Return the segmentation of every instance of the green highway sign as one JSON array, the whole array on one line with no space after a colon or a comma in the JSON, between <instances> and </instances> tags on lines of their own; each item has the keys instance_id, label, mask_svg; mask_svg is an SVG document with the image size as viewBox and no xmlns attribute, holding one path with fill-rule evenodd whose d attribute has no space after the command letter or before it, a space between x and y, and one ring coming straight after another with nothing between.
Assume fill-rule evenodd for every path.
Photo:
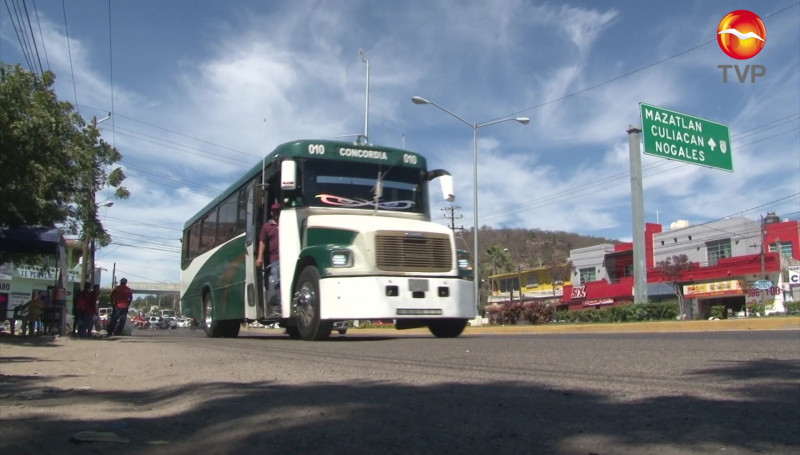
<instances>
[{"instance_id":1,"label":"green highway sign","mask_svg":"<svg viewBox=\"0 0 800 455\"><path fill-rule=\"evenodd\" d=\"M640 102L644 145L644 153L646 154L729 171L733 171L732 155L728 125L713 122Z\"/></svg>"}]
</instances>

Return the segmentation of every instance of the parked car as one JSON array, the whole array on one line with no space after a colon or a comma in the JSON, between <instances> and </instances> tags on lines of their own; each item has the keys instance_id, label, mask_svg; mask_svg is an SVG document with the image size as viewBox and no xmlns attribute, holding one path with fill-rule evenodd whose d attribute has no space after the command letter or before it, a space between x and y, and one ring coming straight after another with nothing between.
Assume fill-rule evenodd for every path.
<instances>
[{"instance_id":1,"label":"parked car","mask_svg":"<svg viewBox=\"0 0 800 455\"><path fill-rule=\"evenodd\" d=\"M176 324L178 328L187 328L189 327L189 323L187 318L186 318L181 317L176 319Z\"/></svg>"}]
</instances>

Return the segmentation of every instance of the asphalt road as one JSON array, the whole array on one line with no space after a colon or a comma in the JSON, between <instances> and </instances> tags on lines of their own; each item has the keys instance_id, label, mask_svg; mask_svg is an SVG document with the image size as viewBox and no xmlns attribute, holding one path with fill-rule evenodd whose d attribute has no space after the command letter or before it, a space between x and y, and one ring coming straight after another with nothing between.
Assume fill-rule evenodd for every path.
<instances>
[{"instance_id":1,"label":"asphalt road","mask_svg":"<svg viewBox=\"0 0 800 455\"><path fill-rule=\"evenodd\" d=\"M324 343L289 340L277 330L250 329L235 339L208 339L187 330L148 330L109 340L0 339L2 370L0 385L0 454L142 453L192 454L197 453L474 454L701 454L800 453L800 330L770 330L659 333L494 333L490 330L471 330L458 339L436 339L422 331L406 333L389 330L351 331ZM72 443L68 440L84 430L125 438L127 442Z\"/></svg>"}]
</instances>

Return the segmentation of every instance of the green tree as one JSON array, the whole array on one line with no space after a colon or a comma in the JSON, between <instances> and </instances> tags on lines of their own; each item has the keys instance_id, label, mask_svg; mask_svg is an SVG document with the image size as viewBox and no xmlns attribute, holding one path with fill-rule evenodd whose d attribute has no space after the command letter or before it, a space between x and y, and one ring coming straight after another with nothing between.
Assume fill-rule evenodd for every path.
<instances>
[{"instance_id":1,"label":"green tree","mask_svg":"<svg viewBox=\"0 0 800 455\"><path fill-rule=\"evenodd\" d=\"M112 288L101 288L100 290L98 307L111 307L111 296Z\"/></svg>"},{"instance_id":2,"label":"green tree","mask_svg":"<svg viewBox=\"0 0 800 455\"><path fill-rule=\"evenodd\" d=\"M688 256L684 254L675 255L657 263L654 269L659 272L665 281L670 284L678 300L680 312L681 315L690 315L690 309L686 307L685 301L680 283L680 277L683 272L688 270L692 267L692 263L688 261Z\"/></svg>"},{"instance_id":3,"label":"green tree","mask_svg":"<svg viewBox=\"0 0 800 455\"><path fill-rule=\"evenodd\" d=\"M508 249L498 244L496 244L489 247L486 251L486 259L484 259L484 264L488 266L486 270L490 275L494 275L502 273L510 272L515 270L515 266Z\"/></svg>"},{"instance_id":4,"label":"green tree","mask_svg":"<svg viewBox=\"0 0 800 455\"><path fill-rule=\"evenodd\" d=\"M78 126L82 124L82 120L69 103L59 101L52 88L55 78L52 72L45 72L40 79L18 65L13 67L0 62L0 182L0 225L12 227L23 225L39 225L52 226L66 221L75 215L72 204L80 188L79 169L76 162L76 155L84 142L82 133Z\"/></svg>"},{"instance_id":5,"label":"green tree","mask_svg":"<svg viewBox=\"0 0 800 455\"><path fill-rule=\"evenodd\" d=\"M88 127L71 104L57 99L52 87L56 76L47 70L40 78L18 65L14 67L0 62L0 182L0 225L14 227L22 225L62 226L68 233L77 234L80 230L83 241L97 240L101 246L107 245L111 240L98 217L98 208L95 198L96 193L107 186L115 188L114 197L123 199L129 197L129 191L121 185L126 176L120 167L112 168L122 157L118 151L100 138L100 133L94 121Z\"/></svg>"},{"instance_id":6,"label":"green tree","mask_svg":"<svg viewBox=\"0 0 800 455\"><path fill-rule=\"evenodd\" d=\"M177 315L180 309L178 303L177 294L163 294L158 300L158 307L164 310L174 310Z\"/></svg>"}]
</instances>

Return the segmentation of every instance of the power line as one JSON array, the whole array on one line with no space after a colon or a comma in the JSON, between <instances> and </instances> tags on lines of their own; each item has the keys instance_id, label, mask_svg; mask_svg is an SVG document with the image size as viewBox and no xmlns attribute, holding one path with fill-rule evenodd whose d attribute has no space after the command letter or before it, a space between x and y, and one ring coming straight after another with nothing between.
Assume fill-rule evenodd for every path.
<instances>
[{"instance_id":1,"label":"power line","mask_svg":"<svg viewBox=\"0 0 800 455\"><path fill-rule=\"evenodd\" d=\"M36 14L37 26L39 30L40 38L42 44L43 52L45 56L45 61L47 65L48 71L50 70L49 59L47 55L46 46L43 36L42 29L37 6L35 0L33 0L34 10Z\"/></svg>"},{"instance_id":2,"label":"power line","mask_svg":"<svg viewBox=\"0 0 800 455\"><path fill-rule=\"evenodd\" d=\"M70 65L70 70L75 101L75 106L76 110L80 111L78 100L75 77L74 69L73 64L73 59L71 53L71 46L70 42L68 24L65 4L65 0L62 0L62 7L65 29L65 35L67 42L67 46Z\"/></svg>"},{"instance_id":3,"label":"power line","mask_svg":"<svg viewBox=\"0 0 800 455\"><path fill-rule=\"evenodd\" d=\"M136 244L132 244L116 242L111 241L110 245L116 245L124 247L129 247L137 249L143 249L147 250L164 252L176 254L180 254L180 247L168 248L169 247L161 248L154 246L149 246L137 243Z\"/></svg>"},{"instance_id":4,"label":"power line","mask_svg":"<svg viewBox=\"0 0 800 455\"><path fill-rule=\"evenodd\" d=\"M182 227L183 223L180 223L182 228L174 228L166 227L166 225L161 225L149 223L141 222L140 221L118 218L110 216L106 216L107 219L109 219L146 227L154 227L164 229L172 230L180 232L184 232Z\"/></svg>"},{"instance_id":5,"label":"power line","mask_svg":"<svg viewBox=\"0 0 800 455\"><path fill-rule=\"evenodd\" d=\"M248 158L250 159L254 158L259 159L263 156L259 154L245 152L223 145L216 143L167 128L120 113L114 112L115 115L120 118L124 118L159 130L195 141L230 151ZM188 145L162 139L163 141L185 146L189 148L194 148L197 150L201 150ZM105 112L108 110L90 106L83 106L86 108ZM155 136L151 136L144 133L138 132L141 135L155 138ZM133 132L137 132L134 130L127 130Z\"/></svg>"},{"instance_id":6,"label":"power line","mask_svg":"<svg viewBox=\"0 0 800 455\"><path fill-rule=\"evenodd\" d=\"M631 174L627 171L599 179L588 185L581 186L554 193L520 204L510 207L496 209L481 215L482 219L492 219L524 208L531 209L544 207L583 196L589 191L597 187L606 188L613 186L627 185L627 181L623 180ZM643 166L643 170L648 177L678 169L691 164L668 160L662 160L661 162ZM741 149L776 137L796 130L800 127L793 128L746 144L737 144L737 148ZM746 133L754 131L762 132L767 130L766 126L775 123L780 125L785 124L786 119L799 115L796 113L744 132ZM667 165L671 167L654 172L648 172ZM737 135L737 139L743 136Z\"/></svg>"},{"instance_id":7,"label":"power line","mask_svg":"<svg viewBox=\"0 0 800 455\"><path fill-rule=\"evenodd\" d=\"M30 16L28 11L26 2L23 0L23 7L25 12L25 16L28 27L30 33L30 37L33 49L36 55L36 60L38 64L39 74L42 75L44 71L39 54L38 47L36 43L35 36L30 19Z\"/></svg>"},{"instance_id":8,"label":"power line","mask_svg":"<svg viewBox=\"0 0 800 455\"><path fill-rule=\"evenodd\" d=\"M26 36L24 36L24 27L22 26L21 19L18 8L18 5L12 1L14 8L14 12L17 14L12 14L12 13L7 0L5 0L6 7L13 27L23 55L31 72L35 73L35 68L32 63L27 44ZM16 15L16 21L14 20Z\"/></svg>"},{"instance_id":9,"label":"power line","mask_svg":"<svg viewBox=\"0 0 800 455\"><path fill-rule=\"evenodd\" d=\"M209 151L203 150L189 145L176 142L150 135L123 127L117 126L116 129L129 132L133 134L128 134L118 133L124 136L141 141L180 151L227 164L232 164L240 167L247 170L253 163L245 164L233 158L225 156L221 156Z\"/></svg>"},{"instance_id":10,"label":"power line","mask_svg":"<svg viewBox=\"0 0 800 455\"><path fill-rule=\"evenodd\" d=\"M572 97L609 84L616 81L623 79L651 68L655 66L668 61L692 52L710 44L716 42L716 38L704 42L686 50L677 53L665 58L638 68L613 78L574 92L562 96L521 110L510 114L499 117L497 119L489 120L490 122L508 117L514 117L519 115ZM763 16L765 19L781 13L800 4L800 2L796 2L781 9Z\"/></svg>"},{"instance_id":11,"label":"power line","mask_svg":"<svg viewBox=\"0 0 800 455\"><path fill-rule=\"evenodd\" d=\"M116 274L119 276L123 275L135 277L143 280L147 280L149 282L155 282L159 283L172 284L172 282L158 279L151 278L140 275L130 272L125 271L122 269L117 269ZM134 292L135 294L135 289Z\"/></svg>"},{"instance_id":12,"label":"power line","mask_svg":"<svg viewBox=\"0 0 800 455\"><path fill-rule=\"evenodd\" d=\"M110 88L110 92L111 112L114 113L114 90L113 67L113 53L111 21L111 0L108 0L108 24L109 34L108 32L109 40L109 66ZM115 122L116 124L115 116L112 116L111 120L112 124L112 146L116 148L116 138L115 140L116 133Z\"/></svg>"}]
</instances>

